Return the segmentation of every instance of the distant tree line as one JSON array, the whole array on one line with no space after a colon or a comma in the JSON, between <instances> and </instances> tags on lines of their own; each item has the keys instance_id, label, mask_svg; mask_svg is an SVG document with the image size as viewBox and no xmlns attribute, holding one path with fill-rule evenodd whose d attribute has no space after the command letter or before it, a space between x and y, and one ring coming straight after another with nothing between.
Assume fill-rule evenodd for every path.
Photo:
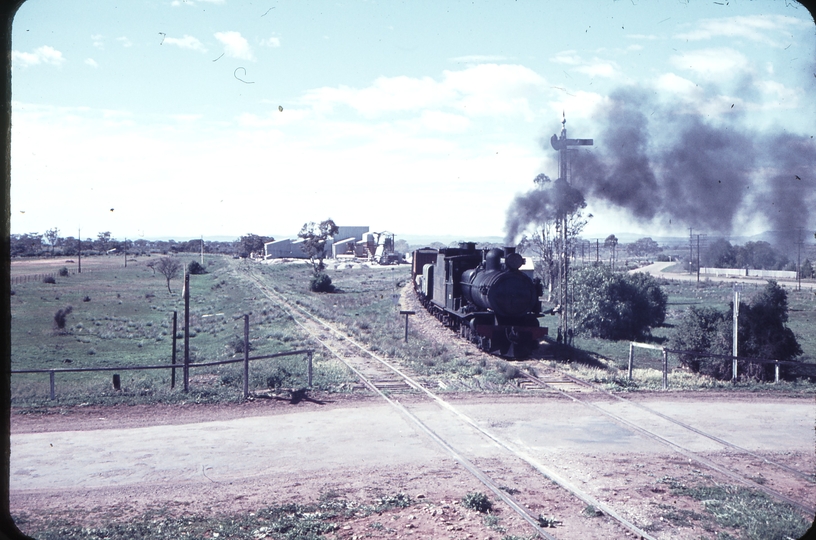
<instances>
[{"instance_id":1,"label":"distant tree line","mask_svg":"<svg viewBox=\"0 0 816 540\"><path fill-rule=\"evenodd\" d=\"M76 257L81 250L83 256L114 254L125 254L135 256L148 256L152 254L197 253L201 251L201 239L193 239L185 241L139 239L135 240L114 238L109 231L99 232L95 238L87 237L80 241L74 236L60 236L59 229L53 228L42 234L36 232L10 235L10 257ZM216 241L204 240L204 253L213 254L236 255L246 257L253 253L263 253L264 242L274 241L273 237L250 233L232 241Z\"/></svg>"},{"instance_id":2,"label":"distant tree line","mask_svg":"<svg viewBox=\"0 0 816 540\"><path fill-rule=\"evenodd\" d=\"M742 246L732 244L724 239L716 239L710 243L701 255L701 264L706 267L723 268L743 268L763 270L782 270L786 269L795 270L796 262L791 262L787 256L777 250L766 241L748 242Z\"/></svg>"}]
</instances>

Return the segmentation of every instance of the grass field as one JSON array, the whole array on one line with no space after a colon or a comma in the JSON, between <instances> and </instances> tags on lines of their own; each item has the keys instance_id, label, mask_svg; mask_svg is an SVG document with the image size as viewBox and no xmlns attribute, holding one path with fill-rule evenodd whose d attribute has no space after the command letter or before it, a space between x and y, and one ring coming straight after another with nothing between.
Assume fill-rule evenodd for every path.
<instances>
[{"instance_id":1,"label":"grass field","mask_svg":"<svg viewBox=\"0 0 816 540\"><path fill-rule=\"evenodd\" d=\"M191 276L191 362L215 361L242 357L244 313L250 316L251 355L256 356L290 350L315 347L289 317L261 295L247 273L250 269L270 286L335 323L379 353L411 367L429 386L458 391L519 391L511 381L519 373L516 365L501 360L477 361L469 354L411 333L408 343L404 343L404 322L393 299L410 279L408 267L362 268L329 271L338 290L334 295L308 292L310 269L307 263L267 264L212 256L206 263L208 274ZM129 260L127 268L117 257L89 257L83 260L83 273L57 276L54 284L32 279L21 283L19 277L54 273L70 264L62 260L13 260L11 274L19 279L12 286L12 369L40 369L171 364L173 311L178 312L178 363L182 358L183 303L180 278L173 279L169 293L165 279L145 265L149 258ZM175 390L170 390L170 370L122 371L122 390L112 390L111 373L59 373L56 378L56 400L50 401L48 374L15 374L12 379L12 406L29 407L57 404L181 401L232 401L241 399L242 378L240 365L193 369L190 394L181 393L181 373L179 369ZM662 358L658 351L636 350L635 385L625 380L629 342L576 337L574 344L579 351L566 367L577 375L626 390L660 388ZM729 283L664 281L663 286L669 297L666 325L653 330L653 343L667 343L676 322L690 306L710 306L725 310L733 297ZM813 291L788 289L789 324L804 349L803 361L816 363L816 335L812 330L816 315L816 296ZM252 390L304 385L305 365L301 357L253 362L250 383ZM353 379L342 364L330 359L317 349L314 387L332 391L349 391ZM675 355L670 355L670 388L720 388L732 385L680 371ZM778 384L777 389L813 391L811 383ZM62 329L57 328L54 314L71 306ZM555 329L558 319L544 316L543 324ZM763 284L742 292L746 300ZM178 257L185 265L197 257Z\"/></svg>"},{"instance_id":2,"label":"grass field","mask_svg":"<svg viewBox=\"0 0 816 540\"><path fill-rule=\"evenodd\" d=\"M182 361L183 302L180 277L171 282L172 293L168 292L165 279L145 266L145 260L130 262L128 267L97 264L92 272L86 272L83 259L83 273L56 278L56 283L30 282L13 285L11 298L12 320L12 369L39 369L170 364L173 344L172 320L174 311L178 312L177 343L178 362ZM190 356L193 363L241 357L243 345L243 314L250 314L250 355L257 356L290 350L313 347L287 314L274 309L240 278L236 268L244 261L213 257L207 264L208 274L191 276ZM170 392L170 370L122 372L122 391L113 392L110 372L58 374L56 382L58 403L90 403L196 400L234 400L239 398L242 386L240 366L231 366L193 369L190 394L180 393L181 374L179 369L176 389ZM270 377L280 386L305 384L305 364L302 358L294 357L289 359L256 361L251 365L252 388L267 388ZM41 374L15 374L12 379L12 406L34 406L48 403L48 376ZM348 378L346 371L334 362L328 362L319 352L316 356L315 387L340 387ZM42 264L37 260L34 268L15 261L14 268L18 274L30 274ZM70 307L63 330L55 326L55 313Z\"/></svg>"},{"instance_id":3,"label":"grass field","mask_svg":"<svg viewBox=\"0 0 816 540\"><path fill-rule=\"evenodd\" d=\"M577 376L606 384L611 389L662 389L662 354L657 350L635 349L635 360L634 385L627 380L629 341L615 341L579 336L575 336L574 345L578 351L572 356L579 361L564 366L562 361L557 363ZM690 307L710 307L729 312L733 296L732 283L704 280L699 283L686 281L675 281L663 279L660 286L668 296L667 314L664 326L652 329L650 343L658 345L666 345L673 334L675 326ZM816 334L813 330L816 319L816 293L809 289L797 290L787 282L784 287L788 294L789 318L787 324L795 334L803 350L803 354L797 359L803 362L816 363ZM668 358L669 376L669 388L677 389L737 388L755 390L763 389L779 391L816 392L816 385L803 380L782 382L778 385L758 384L752 381L741 381L735 384L692 374L682 368L676 355L670 354ZM755 283L746 285L741 298L742 302L749 302L752 296L767 283L759 280ZM558 320L557 316L542 317L542 325L557 328Z\"/></svg>"}]
</instances>

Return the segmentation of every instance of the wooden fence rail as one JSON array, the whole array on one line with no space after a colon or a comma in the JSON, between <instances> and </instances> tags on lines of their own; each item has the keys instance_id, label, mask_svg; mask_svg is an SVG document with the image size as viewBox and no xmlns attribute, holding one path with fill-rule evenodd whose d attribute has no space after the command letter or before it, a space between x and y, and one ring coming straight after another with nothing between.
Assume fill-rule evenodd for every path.
<instances>
[{"instance_id":1,"label":"wooden fence rail","mask_svg":"<svg viewBox=\"0 0 816 540\"><path fill-rule=\"evenodd\" d=\"M73 368L33 369L11 370L10 374L48 373L50 380L50 399L55 400L55 374L71 372L92 372L145 370L166 369L174 370L184 368L185 364L164 364L162 365L130 366L116 366ZM243 362L245 366L244 373L244 398L248 398L248 362L251 361L298 355L307 355L307 379L308 387L312 387L313 371L313 348L252 357L248 357L218 361L186 364L188 368L213 366Z\"/></svg>"}]
</instances>

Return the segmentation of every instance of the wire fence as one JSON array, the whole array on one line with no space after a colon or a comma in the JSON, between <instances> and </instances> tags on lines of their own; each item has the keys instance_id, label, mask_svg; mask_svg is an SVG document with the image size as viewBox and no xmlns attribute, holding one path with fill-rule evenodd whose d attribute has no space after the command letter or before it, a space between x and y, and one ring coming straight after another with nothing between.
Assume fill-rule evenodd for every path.
<instances>
[{"instance_id":1,"label":"wire fence","mask_svg":"<svg viewBox=\"0 0 816 540\"><path fill-rule=\"evenodd\" d=\"M733 381L738 380L741 372L743 376L763 377L764 373L757 370L750 374L745 367L774 365L774 383L778 383L780 379L782 366L787 366L787 376L816 377L816 365L802 362L760 358L754 358L725 355L685 350L671 349L657 345L644 343L630 342L628 362L628 380L633 380L633 374L635 354L635 348L649 349L661 352L662 360L662 373L663 381L662 386L664 390L668 389L669 354L684 355L704 359L730 360L732 364ZM654 360L647 359L640 364L649 367L654 367ZM740 372L739 365L742 364L743 368Z\"/></svg>"},{"instance_id":2,"label":"wire fence","mask_svg":"<svg viewBox=\"0 0 816 540\"><path fill-rule=\"evenodd\" d=\"M172 375L171 389L174 385L175 377L175 370L180 368L183 372L185 393L189 387L189 369L239 363L244 363L244 370L243 377L244 399L248 398L249 362L253 361L299 355L305 355L307 362L307 387L312 387L313 371L313 349L304 349L252 357L247 356L243 358L209 362L191 363L176 363L156 365L128 366L108 366L73 368L30 369L11 370L11 374L48 374L50 385L50 399L54 400L56 396L56 375L60 373L81 372L112 372L127 371L172 369ZM118 378L114 374L114 387Z\"/></svg>"}]
</instances>

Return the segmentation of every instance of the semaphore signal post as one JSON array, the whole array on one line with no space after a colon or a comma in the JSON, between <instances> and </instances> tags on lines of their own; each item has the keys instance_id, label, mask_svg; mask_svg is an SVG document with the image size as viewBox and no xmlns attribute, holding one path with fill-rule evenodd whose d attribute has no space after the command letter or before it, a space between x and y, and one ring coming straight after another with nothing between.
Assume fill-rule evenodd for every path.
<instances>
[{"instance_id":1,"label":"semaphore signal post","mask_svg":"<svg viewBox=\"0 0 816 540\"><path fill-rule=\"evenodd\" d=\"M571 312L572 302L568 287L569 259L568 224L569 214L564 205L560 205L559 214L556 219L556 227L559 233L559 275L558 304L561 308L559 329L565 343L571 333ZM554 134L550 141L553 148L559 152L559 179L564 180L569 186L569 146L592 146L594 143L593 139L571 139L567 137L565 114L562 111L562 129L559 136Z\"/></svg>"}]
</instances>

